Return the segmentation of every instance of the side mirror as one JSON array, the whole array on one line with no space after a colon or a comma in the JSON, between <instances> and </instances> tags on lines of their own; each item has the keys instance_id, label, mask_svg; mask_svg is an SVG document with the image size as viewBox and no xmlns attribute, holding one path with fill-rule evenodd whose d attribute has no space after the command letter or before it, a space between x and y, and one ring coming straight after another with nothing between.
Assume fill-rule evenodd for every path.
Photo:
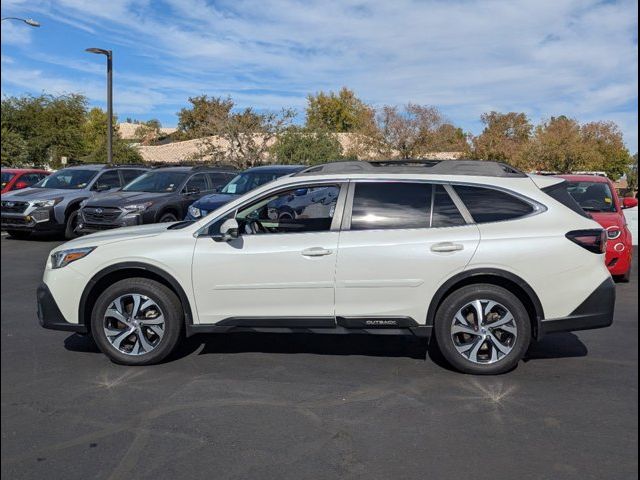
<instances>
[{"instance_id":1,"label":"side mirror","mask_svg":"<svg viewBox=\"0 0 640 480\"><path fill-rule=\"evenodd\" d=\"M194 195L200 193L200 189L198 187L194 186L186 186L184 189L183 193L186 195Z\"/></svg>"},{"instance_id":2,"label":"side mirror","mask_svg":"<svg viewBox=\"0 0 640 480\"><path fill-rule=\"evenodd\" d=\"M223 241L227 242L231 240L235 239L239 237L239 225L236 219L232 218L224 221L220 227L220 235L212 237L217 241Z\"/></svg>"},{"instance_id":3,"label":"side mirror","mask_svg":"<svg viewBox=\"0 0 640 480\"><path fill-rule=\"evenodd\" d=\"M24 182L20 181L15 183L14 189L19 190L19 189L23 189L29 186L28 185L26 182Z\"/></svg>"},{"instance_id":4,"label":"side mirror","mask_svg":"<svg viewBox=\"0 0 640 480\"><path fill-rule=\"evenodd\" d=\"M623 199L622 208L625 209L633 208L637 206L638 206L638 199L634 198L627 197Z\"/></svg>"}]
</instances>

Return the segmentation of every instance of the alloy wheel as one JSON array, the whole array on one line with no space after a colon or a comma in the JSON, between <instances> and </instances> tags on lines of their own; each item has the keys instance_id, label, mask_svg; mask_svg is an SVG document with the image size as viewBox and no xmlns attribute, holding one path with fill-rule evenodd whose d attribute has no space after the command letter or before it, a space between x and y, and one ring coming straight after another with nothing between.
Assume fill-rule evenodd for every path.
<instances>
[{"instance_id":1,"label":"alloy wheel","mask_svg":"<svg viewBox=\"0 0 640 480\"><path fill-rule=\"evenodd\" d=\"M147 296L136 293L128 293L118 297L110 303L103 316L104 331L107 339L112 346L119 351L128 355L142 355L150 352L160 344L165 332L165 320L163 312L156 302Z\"/></svg>"},{"instance_id":2,"label":"alloy wheel","mask_svg":"<svg viewBox=\"0 0 640 480\"><path fill-rule=\"evenodd\" d=\"M450 334L455 348L465 359L477 364L492 364L506 357L514 348L518 333L517 325L511 312L503 305L493 300L477 299L468 303L458 310L451 324Z\"/></svg>"}]
</instances>

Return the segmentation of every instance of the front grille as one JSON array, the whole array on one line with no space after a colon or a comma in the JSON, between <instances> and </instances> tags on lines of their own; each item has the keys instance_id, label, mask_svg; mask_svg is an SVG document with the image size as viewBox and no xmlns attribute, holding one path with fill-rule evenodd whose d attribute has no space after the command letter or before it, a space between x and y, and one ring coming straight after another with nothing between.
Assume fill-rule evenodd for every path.
<instances>
[{"instance_id":1,"label":"front grille","mask_svg":"<svg viewBox=\"0 0 640 480\"><path fill-rule=\"evenodd\" d=\"M1 211L4 213L22 213L28 208L29 204L28 202L16 201L1 201Z\"/></svg>"},{"instance_id":2,"label":"front grille","mask_svg":"<svg viewBox=\"0 0 640 480\"><path fill-rule=\"evenodd\" d=\"M109 207L84 207L82 210L82 215L86 223L97 224L108 224L113 222L121 215L121 210L117 208Z\"/></svg>"},{"instance_id":3,"label":"front grille","mask_svg":"<svg viewBox=\"0 0 640 480\"><path fill-rule=\"evenodd\" d=\"M97 223L90 223L86 222L83 224L83 228L85 228L89 230L108 230L116 228L118 228L118 225L101 224Z\"/></svg>"},{"instance_id":4,"label":"front grille","mask_svg":"<svg viewBox=\"0 0 640 480\"><path fill-rule=\"evenodd\" d=\"M1 223L2 227L9 226L27 226L32 222L28 221L25 217L2 217L1 219Z\"/></svg>"}]
</instances>

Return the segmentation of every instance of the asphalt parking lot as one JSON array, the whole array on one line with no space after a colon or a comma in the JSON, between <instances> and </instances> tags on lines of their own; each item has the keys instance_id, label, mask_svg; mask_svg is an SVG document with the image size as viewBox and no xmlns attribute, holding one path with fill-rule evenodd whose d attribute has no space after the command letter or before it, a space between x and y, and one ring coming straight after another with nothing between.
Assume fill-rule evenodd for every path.
<instances>
[{"instance_id":1,"label":"asphalt parking lot","mask_svg":"<svg viewBox=\"0 0 640 480\"><path fill-rule=\"evenodd\" d=\"M99 353L89 338L39 328L36 316L35 292L49 250L60 242L52 239L21 241L1 237L2 478L125 479L196 478L217 479L415 479L419 478L528 479L615 479L638 478L638 333L637 268L630 284L619 284L615 323L608 329L549 336L530 350L527 360L511 373L495 377L470 377L447 370L436 355L429 355L421 341L410 337L327 336L235 334L191 338L167 364L139 368L116 366Z\"/></svg>"}]
</instances>

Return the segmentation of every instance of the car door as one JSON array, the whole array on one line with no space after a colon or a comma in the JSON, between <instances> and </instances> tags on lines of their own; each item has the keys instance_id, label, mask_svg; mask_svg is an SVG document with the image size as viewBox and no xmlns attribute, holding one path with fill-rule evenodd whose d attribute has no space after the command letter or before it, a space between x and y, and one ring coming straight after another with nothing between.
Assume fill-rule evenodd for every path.
<instances>
[{"instance_id":1,"label":"car door","mask_svg":"<svg viewBox=\"0 0 640 480\"><path fill-rule=\"evenodd\" d=\"M340 238L336 270L336 317L350 326L408 326L414 323L424 324L430 299L446 279L463 270L473 255L479 241L479 230L458 208L455 203L459 200L448 186L423 182L397 181L352 181L345 209L345 218ZM385 324L383 319L395 319Z\"/></svg>"},{"instance_id":2,"label":"car door","mask_svg":"<svg viewBox=\"0 0 640 480\"><path fill-rule=\"evenodd\" d=\"M192 274L194 294L201 323L216 323L258 327L291 327L295 326L314 327L335 327L334 308L334 275L342 208L347 190L338 182L308 184L282 188L265 193L241 207L216 219L209 227L208 234L197 237L193 260ZM221 224L227 218L235 216L240 226L240 237L229 241L215 241ZM298 201L302 190L306 193L314 191L319 195L306 195L306 205Z\"/></svg>"}]
</instances>

